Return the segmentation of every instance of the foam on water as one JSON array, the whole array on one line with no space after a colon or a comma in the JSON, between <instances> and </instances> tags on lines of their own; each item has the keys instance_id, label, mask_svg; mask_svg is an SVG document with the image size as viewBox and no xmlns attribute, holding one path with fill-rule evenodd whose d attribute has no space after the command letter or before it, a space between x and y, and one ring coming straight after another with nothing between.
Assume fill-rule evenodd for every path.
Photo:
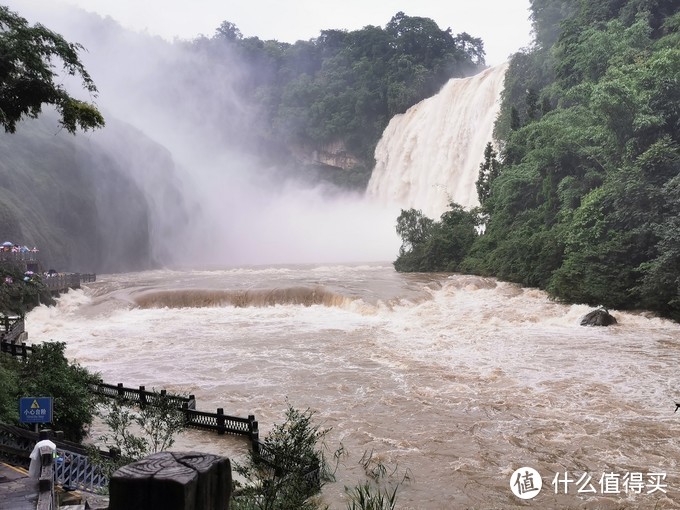
<instances>
[{"instance_id":1,"label":"foam on water","mask_svg":"<svg viewBox=\"0 0 680 510\"><path fill-rule=\"evenodd\" d=\"M486 508L511 507L515 503L508 489L508 474L521 465L533 466L546 477L546 485L558 470L625 473L640 468L668 472L668 483L680 488L678 472L680 420L673 412L677 389L677 355L680 349L680 325L655 318L612 310L619 324L608 328L581 328L579 319L590 307L555 303L542 292L484 278L454 275L400 275L385 267L301 267L270 271L218 271L202 274L177 272L108 276L82 290L63 295L55 308L40 307L27 315L30 341L57 340L67 341L67 354L89 368L100 371L105 381L168 389L197 395L199 409L223 408L234 415L256 414L263 432L282 420L286 399L297 408L313 408L323 425L331 427L330 444L342 443L350 454L338 473L338 482L325 490L331 508L342 508L342 485L355 483L362 475L358 460L366 449L411 471L414 481L401 490L400 504L417 508L449 508L452 501L461 507ZM168 290L205 289L207 276L215 288L278 287L284 279L289 288L321 286L352 298L350 306L286 304L258 307L142 308L128 305L127 297ZM177 447L208 447L235 457L244 453L240 440L190 433ZM667 498L639 495L634 506L678 507L677 489ZM543 507L581 507L582 501L575 496L546 494ZM603 505L605 498L596 496L591 505ZM102 306L112 301L126 306ZM629 504L620 496L617 505Z\"/></svg>"},{"instance_id":2,"label":"foam on water","mask_svg":"<svg viewBox=\"0 0 680 510\"><path fill-rule=\"evenodd\" d=\"M393 116L375 150L376 164L367 188L367 195L383 202L397 205L404 209L412 208L421 209L428 217L437 218L447 209L451 201L466 207L478 205L476 183L486 144L492 141L494 123L500 107L500 98L507 62L467 78L450 80L439 93L411 107L404 114Z\"/></svg>"}]
</instances>

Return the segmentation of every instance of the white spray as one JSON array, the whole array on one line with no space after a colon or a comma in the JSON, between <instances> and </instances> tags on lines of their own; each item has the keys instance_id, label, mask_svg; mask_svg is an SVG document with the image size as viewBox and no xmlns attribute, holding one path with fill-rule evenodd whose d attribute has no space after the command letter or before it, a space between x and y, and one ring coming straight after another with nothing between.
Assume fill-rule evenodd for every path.
<instances>
[{"instance_id":1,"label":"white spray","mask_svg":"<svg viewBox=\"0 0 680 510\"><path fill-rule=\"evenodd\" d=\"M394 227L400 208L417 207L434 216L442 213L451 199L466 206L474 205L476 175L485 144L490 140L505 66L492 68L472 78L450 81L437 96L420 103L390 123L376 151L377 163L366 195L329 195L320 190L267 181L255 162L236 146L228 146L216 127L229 122L245 127L250 124L248 111L232 90L240 75L225 53L225 69L206 65L179 45L123 30L112 22L74 11L66 11L52 2L40 2L33 15L70 39L82 42L88 50L82 56L100 90L99 104L109 117L121 119L167 150L167 163L157 169L106 130L86 135L91 141L107 146L145 193L152 214L150 232L161 262L186 267L305 262L341 262L390 261L396 256L399 243ZM160 183L175 183L176 192L170 193ZM30 6L21 2L22 12Z\"/></svg>"},{"instance_id":2,"label":"white spray","mask_svg":"<svg viewBox=\"0 0 680 510\"><path fill-rule=\"evenodd\" d=\"M375 150L376 165L368 186L367 195L386 203L396 204L403 208L415 208L436 219L446 210L449 203L453 201L465 207L478 205L475 185L486 144L492 140L493 126L500 107L499 98L508 64L501 64L466 79L451 79L438 94L415 105L404 113L393 117Z\"/></svg>"}]
</instances>

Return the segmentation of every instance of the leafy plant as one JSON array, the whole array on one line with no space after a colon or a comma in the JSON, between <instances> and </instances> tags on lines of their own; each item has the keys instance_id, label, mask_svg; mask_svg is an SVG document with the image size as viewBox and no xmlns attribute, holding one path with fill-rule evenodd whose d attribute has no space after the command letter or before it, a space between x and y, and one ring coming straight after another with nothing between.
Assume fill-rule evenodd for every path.
<instances>
[{"instance_id":1,"label":"leafy plant","mask_svg":"<svg viewBox=\"0 0 680 510\"><path fill-rule=\"evenodd\" d=\"M23 316L33 308L42 304L53 305L55 302L50 292L42 282L40 277L36 275L27 276L18 269L10 266L0 268L0 313L7 315L18 315Z\"/></svg>"},{"instance_id":2,"label":"leafy plant","mask_svg":"<svg viewBox=\"0 0 680 510\"><path fill-rule=\"evenodd\" d=\"M87 435L86 427L92 423L94 410L98 399L89 389L90 384L99 381L99 375L91 372L77 363L68 361L64 354L66 344L62 342L45 342L40 345L26 361L19 364L21 387L21 396L53 397L53 427L64 432L64 437L69 440L79 442Z\"/></svg>"},{"instance_id":3,"label":"leafy plant","mask_svg":"<svg viewBox=\"0 0 680 510\"><path fill-rule=\"evenodd\" d=\"M154 391L152 396L148 397L149 403L141 407L123 398L117 398L100 405L98 412L109 431L98 438L100 443L112 451L117 452L116 456L111 458L101 456L96 448L91 448L89 453L94 462L100 466L108 478L117 469L153 453L167 450L173 446L176 435L185 431L185 418L182 410L177 408L173 402L167 395Z\"/></svg>"},{"instance_id":4,"label":"leafy plant","mask_svg":"<svg viewBox=\"0 0 680 510\"><path fill-rule=\"evenodd\" d=\"M19 361L9 354L5 353L0 353L0 422L5 423L15 423L19 421L18 407L17 403L19 398L20 388L19 376L20 372Z\"/></svg>"},{"instance_id":5,"label":"leafy plant","mask_svg":"<svg viewBox=\"0 0 680 510\"><path fill-rule=\"evenodd\" d=\"M153 396L148 398L151 403L140 407L124 398L111 399L107 405L100 406L99 413L110 432L99 437L103 444L110 448L117 448L121 453L121 457L130 462L140 459L149 454L155 453L169 449L175 443L175 436L185 430L185 417L183 413L167 395L154 391Z\"/></svg>"},{"instance_id":6,"label":"leafy plant","mask_svg":"<svg viewBox=\"0 0 680 510\"><path fill-rule=\"evenodd\" d=\"M250 452L247 462L234 464L234 470L244 481L235 480L231 508L237 510L287 510L291 509L308 510L320 508L321 503L315 497L326 482L331 481L334 477L326 458L324 438L331 429L323 429L312 422L313 412L309 410L301 411L289 405L286 412L286 419L283 424L275 425L270 433L260 444L260 452ZM340 450L335 453L336 460Z\"/></svg>"},{"instance_id":7,"label":"leafy plant","mask_svg":"<svg viewBox=\"0 0 680 510\"><path fill-rule=\"evenodd\" d=\"M411 480L408 470L399 476L397 465L391 471L379 460L375 459L372 452L365 452L360 462L368 479L352 488L345 487L345 492L349 498L347 505L347 510L395 510L397 501L397 492L402 485Z\"/></svg>"},{"instance_id":8,"label":"leafy plant","mask_svg":"<svg viewBox=\"0 0 680 510\"><path fill-rule=\"evenodd\" d=\"M84 130L97 128L105 125L103 117L93 104L72 98L61 80L54 80L58 76L53 70L55 60L62 62L64 72L68 75L80 77L85 90L94 95L97 91L95 84L79 59L78 52L83 49L82 45L67 42L62 36L39 24L31 27L26 20L4 6L0 6L0 69L0 124L9 133L15 132L16 124L23 116L36 117L41 113L42 104L53 104L61 116L61 124L67 131L74 133L78 127Z\"/></svg>"}]
</instances>

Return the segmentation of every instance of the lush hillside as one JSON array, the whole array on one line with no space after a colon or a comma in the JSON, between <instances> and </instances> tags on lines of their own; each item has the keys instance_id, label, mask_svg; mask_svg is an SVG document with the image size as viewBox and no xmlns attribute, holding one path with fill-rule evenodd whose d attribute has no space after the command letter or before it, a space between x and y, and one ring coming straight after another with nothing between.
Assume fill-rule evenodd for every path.
<instances>
[{"instance_id":1,"label":"lush hillside","mask_svg":"<svg viewBox=\"0 0 680 510\"><path fill-rule=\"evenodd\" d=\"M546 289L560 300L612 307L650 309L680 321L680 24L679 3L670 0L624 1L533 0L532 7L536 41L532 49L513 57L506 79L502 111L496 127L501 156L488 152L483 178L482 209L461 218L442 217L441 221L429 223L413 211L399 219L406 234L397 267L403 270L425 270L436 267L488 275ZM451 223L469 234L475 223L485 223L485 232L459 250L441 249L443 240L451 236ZM418 229L426 234L413 237ZM462 244L458 235L454 244Z\"/></svg>"},{"instance_id":2,"label":"lush hillside","mask_svg":"<svg viewBox=\"0 0 680 510\"><path fill-rule=\"evenodd\" d=\"M95 133L73 135L60 131L53 116L18 122L16 134L0 134L0 239L39 247L46 264L60 270L107 272L139 269L171 261L181 243L205 241L197 232L202 196L187 189L182 198L174 161L182 161L181 174L185 188L221 173L250 173L241 179L282 187L284 181L329 182L341 188L364 188L374 164L373 151L390 117L435 92L451 77L473 74L484 62L483 42L467 34L439 28L432 20L398 13L383 28L370 26L356 31L326 30L317 38L292 44L242 37L237 27L225 20L211 37L171 43L142 34L132 34L110 20L74 8L64 12L56 8L53 12L34 12L30 23L51 21L70 40L86 46L79 56L99 89L97 102L106 119L106 126Z\"/></svg>"},{"instance_id":3,"label":"lush hillside","mask_svg":"<svg viewBox=\"0 0 680 510\"><path fill-rule=\"evenodd\" d=\"M189 49L208 67L238 73L238 81L229 83L245 108L224 108L222 126L229 132L231 141L266 156L287 172L315 179L330 180L343 187L365 188L374 164L375 147L391 117L404 111L417 102L436 93L449 78L471 75L484 65L483 42L464 32L454 35L450 28L442 29L430 18L412 17L399 11L384 27L368 26L356 31L324 30L318 38L292 44L261 40L257 37L244 38L234 24L225 21L211 38L201 38L189 43ZM244 122L232 123L234 116ZM344 170L335 173L329 167Z\"/></svg>"}]
</instances>

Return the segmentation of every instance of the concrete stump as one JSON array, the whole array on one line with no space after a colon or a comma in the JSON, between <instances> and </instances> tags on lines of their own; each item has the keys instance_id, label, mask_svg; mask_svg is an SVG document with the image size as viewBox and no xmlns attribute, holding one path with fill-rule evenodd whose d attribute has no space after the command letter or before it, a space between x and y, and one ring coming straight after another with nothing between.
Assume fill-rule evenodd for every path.
<instances>
[{"instance_id":1,"label":"concrete stump","mask_svg":"<svg viewBox=\"0 0 680 510\"><path fill-rule=\"evenodd\" d=\"M230 462L228 458L200 452L160 452L123 467L116 471L111 478L109 488L110 495L109 510L145 510L152 509L175 510L228 510L232 484Z\"/></svg>"}]
</instances>

